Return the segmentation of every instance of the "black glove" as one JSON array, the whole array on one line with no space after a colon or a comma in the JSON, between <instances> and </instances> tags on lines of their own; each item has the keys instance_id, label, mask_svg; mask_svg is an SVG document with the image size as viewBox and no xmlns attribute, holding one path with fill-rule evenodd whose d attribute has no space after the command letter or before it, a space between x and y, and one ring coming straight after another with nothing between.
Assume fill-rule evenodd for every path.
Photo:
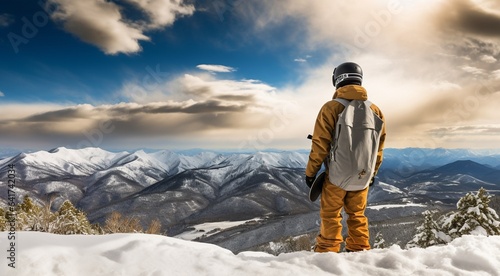
<instances>
[{"instance_id":1,"label":"black glove","mask_svg":"<svg viewBox=\"0 0 500 276\"><path fill-rule=\"evenodd\" d=\"M312 185L316 177L317 176L310 177L306 175L305 177L305 181L308 187L311 188Z\"/></svg>"},{"instance_id":2,"label":"black glove","mask_svg":"<svg viewBox=\"0 0 500 276\"><path fill-rule=\"evenodd\" d=\"M371 188L374 184L378 183L378 178L375 176L374 175L370 181L369 185Z\"/></svg>"}]
</instances>

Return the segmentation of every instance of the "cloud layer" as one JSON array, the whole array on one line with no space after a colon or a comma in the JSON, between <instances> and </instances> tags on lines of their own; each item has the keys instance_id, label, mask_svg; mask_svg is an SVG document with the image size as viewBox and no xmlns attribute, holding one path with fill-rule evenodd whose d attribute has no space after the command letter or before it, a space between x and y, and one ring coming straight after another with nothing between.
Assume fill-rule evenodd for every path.
<instances>
[{"instance_id":1,"label":"cloud layer","mask_svg":"<svg viewBox=\"0 0 500 276\"><path fill-rule=\"evenodd\" d=\"M147 30L159 29L167 26L172 25L179 16L185 16L194 14L195 9L193 5L188 5L184 4L185 0L124 0L134 5L145 13L147 14L147 21L143 28Z\"/></svg>"},{"instance_id":2,"label":"cloud layer","mask_svg":"<svg viewBox=\"0 0 500 276\"><path fill-rule=\"evenodd\" d=\"M107 54L130 53L138 52L141 50L140 41L148 41L151 39L144 33L150 30L160 29L173 24L179 16L185 16L193 14L195 8L191 5L184 5L183 0L126 0L146 15L144 20L133 20L124 17L123 13L124 7L120 6L116 3L103 0L73 1L69 0L49 0L46 5L54 5L57 7L51 15L53 20L62 24L63 28L83 41L98 47Z\"/></svg>"},{"instance_id":3,"label":"cloud layer","mask_svg":"<svg viewBox=\"0 0 500 276\"><path fill-rule=\"evenodd\" d=\"M151 140L148 146L163 147L170 142L178 147L184 143L199 143L202 139L204 146L220 147L224 144L228 147L246 149L259 146L267 147L271 134L274 140L274 131L286 123L290 125L289 116L298 108L275 94L276 88L255 80L236 80L218 79L210 74L186 74L159 84L154 91L137 83L126 83L120 93L128 102L105 105L92 105L88 104L42 108L35 115L27 110L33 106L18 109L11 115L18 114L14 117L0 121L0 132L4 133L4 140L22 144L23 140L15 137L33 137L49 143L59 143L71 147L96 146L123 146L132 139Z\"/></svg>"},{"instance_id":4,"label":"cloud layer","mask_svg":"<svg viewBox=\"0 0 500 276\"><path fill-rule=\"evenodd\" d=\"M236 68L214 64L199 64L195 72L180 72L177 76L169 78L150 76L142 81L125 82L116 96L123 102L105 105L37 106L18 106L0 120L0 132L12 143L22 142L23 137L34 137L49 144L66 145L67 141L90 143L94 146L112 145L116 147L134 144L135 138L151 147L180 147L307 148L311 143L303 137L312 131L317 113L321 106L332 97L331 73L336 65L348 60L360 63L365 71L364 84L371 100L381 108L387 119L388 147L498 147L498 103L500 99L500 34L497 27L500 22L499 1L451 0L387 1L383 0L365 1L299 0L261 1L251 0L231 7L241 21L246 39L268 37L286 24L290 37L281 40L296 42L299 52L312 52L316 49L329 49L322 64L314 67L301 56L289 63L301 62L300 83L275 87L257 80L232 78L220 73L234 72ZM180 1L126 0L146 15L142 21L131 21L124 17L122 9L117 3L100 0L79 1L49 0L60 7L51 17L61 23L67 31L111 54L136 52L140 50L139 42L149 39L144 32L170 25L180 16L189 16L195 8ZM270 47L278 47L280 42L269 38ZM297 32L305 36L297 38Z\"/></svg>"},{"instance_id":5,"label":"cloud layer","mask_svg":"<svg viewBox=\"0 0 500 276\"><path fill-rule=\"evenodd\" d=\"M484 147L496 147L499 141L486 143L475 143L469 139L461 140L458 135L453 137L457 141L450 141L450 136L436 136L432 130L438 128L451 129L465 125L480 125L497 122L496 108L491 102L500 100L499 65L500 43L498 3L491 1L457 0L427 1L333 1L321 0L315 1L290 0L277 3L266 2L256 7L251 20L255 21L255 33L281 27L281 22L288 22L292 19L301 21L300 26L306 29L305 47L313 50L326 45L331 48L331 53L322 67L309 70L306 82L293 90L300 91L322 91L324 84L319 84L316 80L329 81L329 76L335 66L345 61L355 61L362 65L365 73L364 85L368 90L370 99L382 108L387 118L388 126L388 145L393 147L424 146L431 140L433 146ZM323 98L311 103L311 110L319 109L332 93L332 87L330 91ZM309 97L300 93L304 100Z\"/></svg>"},{"instance_id":6,"label":"cloud layer","mask_svg":"<svg viewBox=\"0 0 500 276\"><path fill-rule=\"evenodd\" d=\"M495 10L479 2L479 5L476 1L466 0L461 0L457 1L449 1L445 6L446 12L442 18L443 24L447 24L450 28L474 35L482 35L482 36L498 38L500 37L500 30L498 27L500 24L500 13L498 12L498 8Z\"/></svg>"}]
</instances>

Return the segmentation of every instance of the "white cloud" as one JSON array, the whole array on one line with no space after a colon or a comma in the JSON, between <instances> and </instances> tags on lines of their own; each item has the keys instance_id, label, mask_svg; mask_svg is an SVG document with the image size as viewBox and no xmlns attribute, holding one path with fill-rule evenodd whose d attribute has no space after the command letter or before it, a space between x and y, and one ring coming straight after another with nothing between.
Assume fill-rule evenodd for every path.
<instances>
[{"instance_id":1,"label":"white cloud","mask_svg":"<svg viewBox=\"0 0 500 276\"><path fill-rule=\"evenodd\" d=\"M492 72L493 76L496 80L500 80L500 69L498 70L496 70Z\"/></svg>"},{"instance_id":2,"label":"white cloud","mask_svg":"<svg viewBox=\"0 0 500 276\"><path fill-rule=\"evenodd\" d=\"M236 71L236 69L232 67L221 65L220 65L201 64L196 66L198 69L207 71L214 72L223 73L232 72Z\"/></svg>"},{"instance_id":3,"label":"white cloud","mask_svg":"<svg viewBox=\"0 0 500 276\"><path fill-rule=\"evenodd\" d=\"M195 9L193 5L186 5L182 2L185 0L125 0L134 4L145 12L149 15L149 22L146 27L148 29L156 29L164 27L173 24L177 18L177 17L182 16L191 15L194 13Z\"/></svg>"},{"instance_id":4,"label":"white cloud","mask_svg":"<svg viewBox=\"0 0 500 276\"><path fill-rule=\"evenodd\" d=\"M431 87L437 90L459 90L463 88L458 84L447 81L439 81Z\"/></svg>"},{"instance_id":5,"label":"white cloud","mask_svg":"<svg viewBox=\"0 0 500 276\"><path fill-rule=\"evenodd\" d=\"M101 0L75 1L67 0L49 0L53 3L58 4L58 8L51 16L55 21L62 22L65 30L75 35L83 41L94 45L98 47L107 54L128 53L133 53L141 50L139 43L140 40L149 40L149 38L143 34L141 29L137 26L126 23L121 13L119 6L112 2Z\"/></svg>"},{"instance_id":6,"label":"white cloud","mask_svg":"<svg viewBox=\"0 0 500 276\"><path fill-rule=\"evenodd\" d=\"M183 88L182 93L187 96L191 97L210 99L219 99L230 102L235 101L252 103L248 108L261 107L268 108L277 102L275 92L276 88L257 80L250 80L246 79L242 80L218 79L207 76L198 76L189 74L185 74L182 78L178 79L179 82Z\"/></svg>"},{"instance_id":7,"label":"white cloud","mask_svg":"<svg viewBox=\"0 0 500 276\"><path fill-rule=\"evenodd\" d=\"M483 55L482 57L481 55L481 60L488 63L494 63L498 60L496 58L490 55Z\"/></svg>"},{"instance_id":8,"label":"white cloud","mask_svg":"<svg viewBox=\"0 0 500 276\"><path fill-rule=\"evenodd\" d=\"M16 106L9 105L9 109L4 110L0 104L0 109L8 112L10 117L0 114L0 133L6 134L3 140L13 144L25 142L32 147L39 145L46 147L65 145L76 146L82 142L96 146L131 146L130 141L139 139L142 143L147 140L149 145L168 146L178 147L182 145L189 147L215 147L240 149L279 147L297 148L290 137L303 136L303 129L297 134L295 117L299 107L289 100L286 93L277 93L276 88L260 81L248 79L238 80L220 79L209 73L185 74L159 84L153 91L136 83L128 83L122 89L122 96L131 101L102 105L39 106L41 107L20 104ZM97 131L103 135L91 136Z\"/></svg>"},{"instance_id":9,"label":"white cloud","mask_svg":"<svg viewBox=\"0 0 500 276\"><path fill-rule=\"evenodd\" d=\"M281 1L251 1L263 6L261 10L248 10L249 24L255 24L255 35L260 37L266 30L283 27L283 23L297 22L297 28L305 29L306 34L296 41L302 52L317 49L333 49L321 58L325 63L300 71L302 83L276 88L258 81L221 79L211 72L230 72L235 68L218 65L200 64L197 68L208 72L185 74L147 88L138 83L126 83L121 92L123 97L137 104L116 105L108 108L96 106L89 114L93 116L104 114L113 118L123 137L137 135L143 130L146 136L162 135L163 142L173 135L183 135L183 141L200 139L192 131L203 132L204 147L220 141L227 147L234 146L234 141L243 140L253 136L262 147L282 147L307 148L311 143L302 137L312 131L318 110L334 93L330 77L333 67L347 60L357 61L365 71L364 84L371 100L381 108L387 119L388 147L498 147L498 136L487 136L485 131L477 133L483 137L441 136L435 132L429 137L429 131L445 127L453 129L463 126L494 124L498 122L498 103L500 95L497 91L500 72L489 63L498 53L499 37L494 38L495 30L487 34L489 39L483 39L484 34L474 34L477 22L464 15L472 14L474 19L478 10L470 7L467 0L453 1L414 0L411 9L404 5L395 10L388 5L399 1L376 0L372 1L357 0L349 1L317 0L285 0ZM147 11L150 20L143 25L134 25L120 17L117 22L137 29L141 35L147 27L163 22ZM281 124L274 122L276 109L289 105L290 111ZM117 116L124 110L139 112L127 117ZM452 17L450 10L455 12L460 24L450 24ZM293 36L282 40L295 42ZM277 40L268 40L275 45Z\"/></svg>"},{"instance_id":10,"label":"white cloud","mask_svg":"<svg viewBox=\"0 0 500 276\"><path fill-rule=\"evenodd\" d=\"M0 93L0 97L4 97L5 95L1 90Z\"/></svg>"},{"instance_id":11,"label":"white cloud","mask_svg":"<svg viewBox=\"0 0 500 276\"><path fill-rule=\"evenodd\" d=\"M276 103L276 88L260 81L244 79L242 80L220 79L213 75L205 73L200 74L186 74L167 80L159 84L152 89L139 83L133 82L125 84L120 93L124 97L130 101L144 104L152 102L162 102L172 100L181 102L182 101L193 100L199 102L211 100L216 100L227 103L231 102L240 104L244 103L252 103L252 106L265 106L266 108Z\"/></svg>"},{"instance_id":12,"label":"white cloud","mask_svg":"<svg viewBox=\"0 0 500 276\"><path fill-rule=\"evenodd\" d=\"M475 75L480 75L484 74L485 71L486 70L471 66L462 66L461 69L466 72Z\"/></svg>"},{"instance_id":13,"label":"white cloud","mask_svg":"<svg viewBox=\"0 0 500 276\"><path fill-rule=\"evenodd\" d=\"M46 104L20 103L12 103L4 104L0 103L0 109L2 112L0 115L0 122L5 121L11 120L15 120L35 114L40 113L49 112L53 110L59 109L65 107L61 105L45 103Z\"/></svg>"},{"instance_id":14,"label":"white cloud","mask_svg":"<svg viewBox=\"0 0 500 276\"><path fill-rule=\"evenodd\" d=\"M361 65L365 73L364 84L372 101L380 107L386 116L389 130L387 146L394 147L416 146L421 147L457 146L466 147L497 147L491 143L476 143L455 137L453 141L426 137L426 131L442 125L472 125L482 122L496 122L495 108L489 102L491 91L483 92L484 88L495 91L499 85L490 79L491 65L485 64L497 55L500 36L490 23L498 20L468 0L448 1L395 1L378 0L370 1L357 0L345 1L319 0L315 1L299 0L264 2L261 7L251 13L254 18L249 18L248 22L255 25L254 31L259 35L269 29L269 34L281 29L284 22L297 22L297 26L287 26L303 31L300 39L301 51L309 51L326 47L332 50L323 56L324 64L301 72L304 82L298 86L290 85L291 94L299 102L309 107L302 115L308 119L299 118L296 123L303 129L314 126L314 116L323 103L331 97L333 90L329 77L334 67L345 61L355 61ZM297 40L293 33L283 41ZM500 79L500 72L495 71L495 76Z\"/></svg>"},{"instance_id":15,"label":"white cloud","mask_svg":"<svg viewBox=\"0 0 500 276\"><path fill-rule=\"evenodd\" d=\"M490 124L486 125L468 125L460 126L446 127L435 129L428 131L431 133L449 136L475 136L484 134L495 135L500 134L500 125L496 124Z\"/></svg>"},{"instance_id":16,"label":"white cloud","mask_svg":"<svg viewBox=\"0 0 500 276\"><path fill-rule=\"evenodd\" d=\"M73 34L83 41L98 47L107 54L129 53L133 53L141 51L140 41L148 41L151 39L143 33L148 30L156 29L173 24L176 18L183 15L191 15L194 11L194 7L184 5L182 0L169 1L167 0L128 0L133 3L140 9L148 15L148 20L133 20L125 18L122 13L124 8L116 3L103 0L74 1L70 0L49 0L49 4L57 4L57 9L50 15L54 21L62 23L65 30Z\"/></svg>"},{"instance_id":17,"label":"white cloud","mask_svg":"<svg viewBox=\"0 0 500 276\"><path fill-rule=\"evenodd\" d=\"M293 60L296 62L303 63L307 62L307 60L303 58L297 58Z\"/></svg>"}]
</instances>

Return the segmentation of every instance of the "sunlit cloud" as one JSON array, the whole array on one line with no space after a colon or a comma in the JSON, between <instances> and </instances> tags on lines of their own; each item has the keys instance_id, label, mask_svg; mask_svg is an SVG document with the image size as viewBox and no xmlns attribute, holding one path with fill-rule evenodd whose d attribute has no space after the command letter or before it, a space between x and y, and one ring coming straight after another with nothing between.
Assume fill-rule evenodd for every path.
<instances>
[{"instance_id":1,"label":"sunlit cloud","mask_svg":"<svg viewBox=\"0 0 500 276\"><path fill-rule=\"evenodd\" d=\"M296 20L297 27L307 31L301 51L327 47L331 49L330 54L324 58L325 62L320 68L310 68L300 73L307 78L303 83L289 88L296 92L295 97L301 100L310 99L312 104L307 110L314 114L331 96L331 92L318 95L318 91L325 91L334 67L345 61L355 61L362 66L365 74L364 85L368 89L369 98L380 107L386 116L388 127L387 145L392 147L425 146L426 136L430 130L446 125L457 127L461 125L482 125L486 122L496 122L496 108L491 103L497 99L500 91L500 75L496 62L500 57L500 33L496 27L500 24L500 13L496 12L498 5L492 6L491 2L466 0L450 1L396 1L323 1L288 0L277 3L264 3L254 11L248 21L254 22L256 33L281 27L280 23ZM493 143L490 136L479 144L453 136L454 141L434 139L433 146L496 147L499 142ZM316 99L305 94L313 92ZM325 8L334 5L332 9ZM315 124L312 119L309 124Z\"/></svg>"},{"instance_id":2,"label":"sunlit cloud","mask_svg":"<svg viewBox=\"0 0 500 276\"><path fill-rule=\"evenodd\" d=\"M189 4L185 4L183 0L126 0L126 1L135 5L141 10L145 12L148 16L148 22L144 25L142 27L147 30L152 29L160 29L166 26L172 25L178 17L192 15L195 10L194 6Z\"/></svg>"},{"instance_id":3,"label":"sunlit cloud","mask_svg":"<svg viewBox=\"0 0 500 276\"><path fill-rule=\"evenodd\" d=\"M258 80L233 77L236 68L217 64L198 64L195 69L157 78L150 77L146 83L133 80L125 82L115 93L117 101L107 104L80 105L74 104L34 107L21 104L0 119L0 132L8 135L4 138L14 141L20 137L35 137L49 141L55 137L61 141L80 140L103 124L113 126L113 130L105 135L117 143L129 141L138 137L153 144L193 145L234 147L251 138L260 148L273 147L306 148L311 144L304 137L313 130L316 115L323 104L331 99L335 89L331 83L331 73L339 63L355 60L364 70L364 83L370 100L380 107L387 120L387 147L498 147L498 103L500 99L500 70L497 63L500 58L499 4L495 1L452 0L382 1L283 0L279 1L245 1L231 7L245 29L246 38L267 38L284 28L298 31L283 33L281 40L265 40L271 48L296 40L297 32L301 35L296 51L284 60L298 68L298 80L278 86ZM127 20L118 2L93 0L82 3L65 0L50 0L61 7L52 16L67 31L111 54L139 52L141 41L148 41L147 30L169 26L181 16L190 16L196 9L182 1L164 1L126 0L134 7L143 11L145 16L140 24ZM313 53L315 62L307 56L301 53Z\"/></svg>"},{"instance_id":4,"label":"sunlit cloud","mask_svg":"<svg viewBox=\"0 0 500 276\"><path fill-rule=\"evenodd\" d=\"M232 72L236 71L236 69L232 67L221 65L202 64L196 66L198 69L207 71L211 72L224 73Z\"/></svg>"},{"instance_id":5,"label":"sunlit cloud","mask_svg":"<svg viewBox=\"0 0 500 276\"><path fill-rule=\"evenodd\" d=\"M477 67L468 66L464 66L463 65L462 70L468 73L470 73L474 75L481 75L485 73L484 69L477 68Z\"/></svg>"},{"instance_id":6,"label":"sunlit cloud","mask_svg":"<svg viewBox=\"0 0 500 276\"><path fill-rule=\"evenodd\" d=\"M483 55L482 57L481 55L481 60L488 63L493 63L497 62L497 59L494 57L490 55Z\"/></svg>"},{"instance_id":7,"label":"sunlit cloud","mask_svg":"<svg viewBox=\"0 0 500 276\"><path fill-rule=\"evenodd\" d=\"M16 137L34 137L46 143L71 143L67 146L76 147L82 140L87 147L90 139L93 146L104 146L104 135L110 144L117 145L131 139L148 139L153 143L162 144L174 142L181 143L202 138L206 144L215 147L224 147L238 148L249 140L254 139L252 143L245 144L242 148L271 146L270 142L261 143L257 136L264 128L263 136L273 132L273 142L278 143L288 136L282 132L285 123L290 124L291 114L300 109L294 103L280 96L274 87L257 80L242 80L220 79L210 74L185 74L161 83L154 91L135 83L125 84L120 92L127 102L97 105L84 104L41 108L34 112L30 112L30 106L18 106L12 117L0 120L0 132L4 133L4 139L13 143L20 142ZM102 137L97 145L93 136ZM108 131L101 130L103 125Z\"/></svg>"},{"instance_id":8,"label":"sunlit cloud","mask_svg":"<svg viewBox=\"0 0 500 276\"><path fill-rule=\"evenodd\" d=\"M500 80L500 69L498 70L496 70L492 72L493 77L497 80Z\"/></svg>"},{"instance_id":9,"label":"sunlit cloud","mask_svg":"<svg viewBox=\"0 0 500 276\"><path fill-rule=\"evenodd\" d=\"M171 1L167 0L127 0L148 15L145 21L140 20L134 21L124 17L123 8L118 3L101 0L75 1L67 0L49 0L46 5L54 5L57 7L51 15L51 18L56 22L61 23L65 30L87 43L92 44L98 47L107 54L129 53L135 53L141 51L140 41L148 41L151 39L144 33L149 30L159 29L173 24L177 17L181 16L190 15L195 11L193 5L184 5L182 0Z\"/></svg>"}]
</instances>

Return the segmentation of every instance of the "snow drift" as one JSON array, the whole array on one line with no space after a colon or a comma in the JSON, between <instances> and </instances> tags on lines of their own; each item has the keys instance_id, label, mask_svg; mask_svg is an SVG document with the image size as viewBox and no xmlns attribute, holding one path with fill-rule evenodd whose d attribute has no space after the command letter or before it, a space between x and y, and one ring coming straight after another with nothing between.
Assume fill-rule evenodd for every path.
<instances>
[{"instance_id":1,"label":"snow drift","mask_svg":"<svg viewBox=\"0 0 500 276\"><path fill-rule=\"evenodd\" d=\"M0 275L181 275L349 275L500 275L500 236L464 236L444 246L436 246L425 249L415 248L404 250L397 246L356 253L328 253L298 252L275 256L260 252L245 252L235 255L228 250L209 244L193 242L162 236L139 234L119 234L100 236L61 236L52 234L32 232L19 232L16 239L19 245L16 249L17 254L15 270L7 266L6 259L3 255L0 262ZM1 251L6 254L6 233L1 233Z\"/></svg>"}]
</instances>

